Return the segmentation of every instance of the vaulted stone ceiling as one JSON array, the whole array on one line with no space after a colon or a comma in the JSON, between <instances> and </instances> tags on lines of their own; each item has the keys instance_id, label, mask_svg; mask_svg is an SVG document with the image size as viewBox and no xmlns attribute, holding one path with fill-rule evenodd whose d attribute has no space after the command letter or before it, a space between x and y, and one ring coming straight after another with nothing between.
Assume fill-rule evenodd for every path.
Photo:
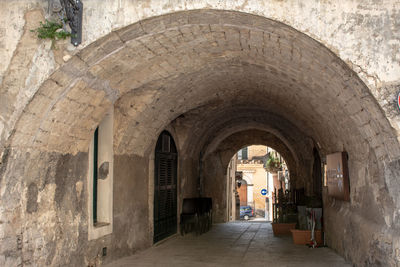
<instances>
[{"instance_id":1,"label":"vaulted stone ceiling","mask_svg":"<svg viewBox=\"0 0 400 267\"><path fill-rule=\"evenodd\" d=\"M362 152L358 154L361 158L369 145L380 159L400 154L397 142L387 120L366 87L343 62L327 49L307 36L283 24L256 16L235 12L203 10L170 14L141 22L112 33L90 45L73 58L46 81L32 101L19 122L14 139L14 145L66 152L85 151L92 132L108 108L115 102L117 119L115 148L117 153L145 153L164 127L176 118L189 111L208 105L212 114L217 110L231 108L233 113L236 106L251 107L277 114L294 125L317 142L327 151L347 149ZM217 119L209 116L210 121Z\"/></svg>"}]
</instances>

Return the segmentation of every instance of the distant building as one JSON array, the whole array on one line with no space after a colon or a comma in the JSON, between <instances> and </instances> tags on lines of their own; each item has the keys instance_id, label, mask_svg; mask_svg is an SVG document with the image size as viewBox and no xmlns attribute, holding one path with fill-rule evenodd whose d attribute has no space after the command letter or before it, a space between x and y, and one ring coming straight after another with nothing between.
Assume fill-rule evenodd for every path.
<instances>
[{"instance_id":1,"label":"distant building","mask_svg":"<svg viewBox=\"0 0 400 267\"><path fill-rule=\"evenodd\" d=\"M257 217L264 217L270 221L272 218L272 213L273 193L275 188L278 189L283 188L284 190L288 189L288 172L286 168L286 165L277 152L271 148L261 145L253 145L239 150L237 154L237 171L242 173L242 178L236 182L241 185L236 187L239 195L240 202L240 206L252 206ZM265 167L269 158L274 155L283 163L281 170L277 170L277 172L268 172ZM267 190L267 194L263 196L262 192L263 188Z\"/></svg>"}]
</instances>

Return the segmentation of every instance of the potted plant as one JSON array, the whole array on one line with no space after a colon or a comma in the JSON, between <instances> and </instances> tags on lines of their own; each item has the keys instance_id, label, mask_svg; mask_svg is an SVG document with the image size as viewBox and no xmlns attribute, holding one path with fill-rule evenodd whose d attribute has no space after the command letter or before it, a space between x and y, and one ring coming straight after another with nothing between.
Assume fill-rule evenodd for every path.
<instances>
[{"instance_id":1,"label":"potted plant","mask_svg":"<svg viewBox=\"0 0 400 267\"><path fill-rule=\"evenodd\" d=\"M289 235L291 234L291 230L296 228L296 224L297 224L295 217L288 215L290 216L285 215L287 216L283 216L283 219L279 221L271 223L272 225L273 232L275 236L284 235Z\"/></svg>"},{"instance_id":2,"label":"potted plant","mask_svg":"<svg viewBox=\"0 0 400 267\"><path fill-rule=\"evenodd\" d=\"M313 246L318 246L323 245L321 220L322 214L322 202L320 198L316 197L306 197L306 206L298 206L299 210L299 216L298 220L300 229L291 229L292 236L294 244L308 245Z\"/></svg>"},{"instance_id":3,"label":"potted plant","mask_svg":"<svg viewBox=\"0 0 400 267\"><path fill-rule=\"evenodd\" d=\"M273 232L275 236L284 235L291 235L291 229L295 229L297 221L297 215L296 206L289 202L289 195L288 197L289 192L288 191L284 194L282 189L278 189L278 197L275 190L274 195L275 202L273 206L274 215L272 225Z\"/></svg>"},{"instance_id":4,"label":"potted plant","mask_svg":"<svg viewBox=\"0 0 400 267\"><path fill-rule=\"evenodd\" d=\"M323 245L322 232L321 230L314 230L314 240L312 240L312 234L311 230L310 230L291 229L292 236L294 244L303 245L317 246L321 246ZM314 245L314 241L315 239L315 243Z\"/></svg>"},{"instance_id":5,"label":"potted plant","mask_svg":"<svg viewBox=\"0 0 400 267\"><path fill-rule=\"evenodd\" d=\"M280 169L281 171L282 166L282 162L280 161L278 157L276 157L272 154L270 154L265 163L264 167L266 170L267 171L273 173L277 173Z\"/></svg>"}]
</instances>

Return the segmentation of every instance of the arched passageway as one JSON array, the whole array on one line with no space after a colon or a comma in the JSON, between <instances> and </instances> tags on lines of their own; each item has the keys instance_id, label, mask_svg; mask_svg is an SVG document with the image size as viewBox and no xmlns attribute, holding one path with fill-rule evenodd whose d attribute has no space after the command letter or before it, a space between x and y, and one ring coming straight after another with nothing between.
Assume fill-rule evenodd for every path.
<instances>
[{"instance_id":1,"label":"arched passageway","mask_svg":"<svg viewBox=\"0 0 400 267\"><path fill-rule=\"evenodd\" d=\"M154 148L159 135L166 128L174 137L179 156L178 169L178 215L182 198L203 195L213 195L216 222L226 219L226 201L220 197L227 187L217 179L223 176L230 158L242 146L260 142L276 148L286 159L296 186L305 188L307 194L313 194L312 170L315 146L322 155L347 150L349 157L351 192L351 202L336 201L325 194L324 199L327 244L358 265L379 264L386 265L398 261L398 240L400 197L396 194L399 184L396 176L400 151L396 133L368 88L350 68L331 51L308 36L282 23L246 13L210 10L194 10L174 13L141 21L111 33L83 49L55 72L43 83L18 120L5 150L0 171L2 186L3 217L7 223L7 239L22 238L27 245L7 256L10 262L17 262L23 255L36 264L65 264L80 265L84 262L109 261L150 246L153 240ZM92 193L88 185L88 147L95 129L109 108L114 110L113 142L114 194L108 195L113 201L113 232L88 241L88 196ZM98 256L104 247L108 248L108 257ZM40 252L32 248L42 247Z\"/></svg>"},{"instance_id":2,"label":"arched passageway","mask_svg":"<svg viewBox=\"0 0 400 267\"><path fill-rule=\"evenodd\" d=\"M230 160L226 173L227 213L228 221L243 220L248 220L269 221L273 222L278 220L278 216L282 220L285 215L283 210L277 213L277 204L280 196L282 206L289 207L284 202L283 196L287 197L286 202L294 202L292 195L296 195L294 190L291 195L290 173L288 165L283 157L275 150L263 144L252 144L254 145L242 147ZM259 141L255 137L254 141ZM262 133L267 136L267 133Z\"/></svg>"}]
</instances>

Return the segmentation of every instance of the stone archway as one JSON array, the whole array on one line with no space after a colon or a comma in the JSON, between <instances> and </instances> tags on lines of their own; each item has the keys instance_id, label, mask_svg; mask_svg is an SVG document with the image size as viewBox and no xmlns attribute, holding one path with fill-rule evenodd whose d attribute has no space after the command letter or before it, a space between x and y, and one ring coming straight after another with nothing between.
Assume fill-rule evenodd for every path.
<instances>
[{"instance_id":1,"label":"stone archway","mask_svg":"<svg viewBox=\"0 0 400 267\"><path fill-rule=\"evenodd\" d=\"M135 250L149 246L149 231L146 227L149 211L148 192L141 188L148 188L149 171L147 167L153 145L161 131L168 126L174 128L180 142L176 145L182 152L181 172L189 174L181 184L182 194L196 191L196 179L201 167L199 159L207 146L220 138L233 134L243 127L267 128L281 136L289 151L294 151L293 147L301 148L307 156L313 151L307 149L312 142L318 144L324 153L346 150L350 153L352 203L339 203L327 198L327 226L328 244L357 263L379 261L384 263L394 261L393 251L399 248L393 231L399 227L397 211L400 206L400 200L396 190L399 186L395 174L400 151L396 133L368 88L350 68L329 49L308 36L282 23L262 17L238 12L218 10L193 10L147 19L112 32L84 48L58 69L43 83L23 110L5 143L1 168L3 214L8 227L4 236L10 240L24 240L33 247L43 245L42 253L36 254L29 247L24 247L11 257L13 263L25 256L37 264L79 264L95 259L100 247L107 243L114 258L131 253ZM114 233L99 240L88 242L86 237L87 225L86 196L89 191L84 182L87 175L88 146L93 131L108 109L114 105L115 190L120 190L114 201ZM383 251L366 259L367 251L378 243ZM130 196L128 192L135 191L138 201L129 206L123 205ZM304 182L309 174L306 168L298 172ZM353 231L356 237L346 237L346 231ZM300 164L310 164L308 156ZM384 246L389 238L393 247ZM297 150L293 158L300 158Z\"/></svg>"},{"instance_id":2,"label":"stone archway","mask_svg":"<svg viewBox=\"0 0 400 267\"><path fill-rule=\"evenodd\" d=\"M93 43L70 60L44 83L26 109L15 129L14 146L53 150L63 152L74 152L84 150L90 132L107 108L115 102L123 115L131 115L132 124L119 125L119 132L133 132L128 128L146 122L144 117L135 117L152 110L159 113L162 107L170 112L161 113L157 130L161 129L162 125L191 109L219 99L229 102L234 95L238 106L246 100L245 88L236 90L241 81L247 81L253 92L259 92L260 98L252 104L257 105L267 100L270 105L285 102L285 107L277 105L274 112L285 114L298 124L304 124L301 129L313 129L316 139L324 146L324 139L336 139L341 135L354 135L355 130L351 129L352 124L358 127L363 139L373 141L377 132L381 132L386 145L394 142L390 127L386 120L382 120L382 113L367 88L348 67L330 51L310 38L280 23L260 17L236 12L203 10L172 14L132 25L115 32ZM120 137L115 147L123 153L129 150L128 142L133 142L132 136ZM337 121L340 128L320 125L321 113L326 113L325 121ZM209 88L217 88L225 84L217 96L204 87L219 81ZM226 82L222 76L235 71L236 78ZM177 82L191 86L196 85L197 89L187 91L185 86L177 87ZM293 92L288 98L282 92L284 87ZM195 103L188 103L189 98L196 99ZM394 158L398 151L389 151ZM347 146L345 143L332 146ZM320 59L313 63L312 58ZM222 71L211 72L217 68ZM296 71L303 68L308 71ZM208 79L207 83L200 82Z\"/></svg>"},{"instance_id":3,"label":"stone archway","mask_svg":"<svg viewBox=\"0 0 400 267\"><path fill-rule=\"evenodd\" d=\"M214 211L214 217L216 222L225 222L227 217L226 214L229 204L225 200L231 198L231 192L228 192L229 185L227 183L226 174L226 170L231 159L236 153L240 149L246 146L257 144L271 147L280 153L287 163L289 170L293 179L292 183L300 188L305 187L305 173L307 173L307 167L299 165L300 162L305 162L305 158L307 154L296 159L284 142L269 132L255 129L249 129L236 132L226 137L218 143L219 144L205 155L203 161L204 167L203 176L201 182L204 188L203 196L212 197L215 204ZM224 195L228 195L227 199Z\"/></svg>"}]
</instances>

